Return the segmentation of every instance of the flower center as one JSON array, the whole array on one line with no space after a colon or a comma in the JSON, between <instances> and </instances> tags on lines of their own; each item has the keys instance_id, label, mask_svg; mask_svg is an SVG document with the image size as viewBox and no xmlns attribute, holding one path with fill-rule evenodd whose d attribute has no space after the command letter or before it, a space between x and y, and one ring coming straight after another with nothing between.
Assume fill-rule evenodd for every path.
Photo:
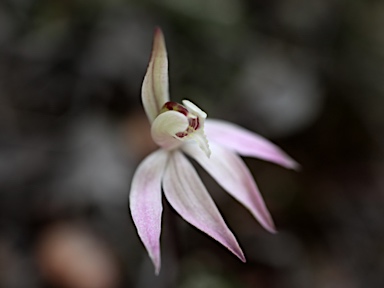
<instances>
[{"instance_id":1,"label":"flower center","mask_svg":"<svg viewBox=\"0 0 384 288\"><path fill-rule=\"evenodd\" d=\"M194 104L187 100L182 100L183 105L175 102L166 102L161 109L159 114L152 123L151 134L154 141L157 144L162 148L169 151L175 149L177 149L183 145L191 142L195 142L209 158L211 151L210 153L209 145L204 133L204 124L207 114Z\"/></svg>"},{"instance_id":2,"label":"flower center","mask_svg":"<svg viewBox=\"0 0 384 288\"><path fill-rule=\"evenodd\" d=\"M176 111L183 114L184 115L188 118L188 121L189 125L186 130L181 132L177 132L175 135L179 138L183 138L189 135L197 130L200 126L200 122L198 117L189 112L187 108L181 104L180 104L176 102L170 101L165 103L160 111L160 114L165 112L168 111Z\"/></svg>"}]
</instances>

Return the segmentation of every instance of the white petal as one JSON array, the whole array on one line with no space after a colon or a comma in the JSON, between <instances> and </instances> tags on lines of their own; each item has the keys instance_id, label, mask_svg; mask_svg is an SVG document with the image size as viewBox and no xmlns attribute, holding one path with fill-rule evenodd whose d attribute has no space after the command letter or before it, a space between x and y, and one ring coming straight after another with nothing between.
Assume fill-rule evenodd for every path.
<instances>
[{"instance_id":1,"label":"white petal","mask_svg":"<svg viewBox=\"0 0 384 288\"><path fill-rule=\"evenodd\" d=\"M151 128L151 134L154 142L164 149L169 150L173 149L182 144L182 142L176 135L176 133L185 131L188 127L189 124L187 116L179 112L171 110L160 114L153 122Z\"/></svg>"},{"instance_id":2,"label":"white petal","mask_svg":"<svg viewBox=\"0 0 384 288\"><path fill-rule=\"evenodd\" d=\"M174 151L171 156L164 175L163 184L164 193L168 201L171 205L186 221L207 234L226 247L239 258L245 262L244 256L234 236L225 223L221 215L194 168L182 153L178 151Z\"/></svg>"},{"instance_id":3,"label":"white petal","mask_svg":"<svg viewBox=\"0 0 384 288\"><path fill-rule=\"evenodd\" d=\"M196 142L195 144L197 144L201 150L202 151L205 153L205 157L208 158L210 157L211 153L211 152L208 141L204 133L204 130L200 129L189 135L188 138ZM190 143L193 144L195 143Z\"/></svg>"},{"instance_id":4,"label":"white petal","mask_svg":"<svg viewBox=\"0 0 384 288\"><path fill-rule=\"evenodd\" d=\"M161 186L161 182L168 156L168 153L162 150L159 150L151 154L140 163L134 175L131 186L130 197L130 211L139 236L149 254L150 257L155 267L156 274L159 273L161 263L160 250L161 217L162 213Z\"/></svg>"},{"instance_id":5,"label":"white petal","mask_svg":"<svg viewBox=\"0 0 384 288\"><path fill-rule=\"evenodd\" d=\"M183 100L182 102L183 104L188 110L191 114L199 118L199 127L195 132L190 134L188 138L189 138L195 141L204 152L209 159L211 152L210 150L208 141L204 130L205 120L207 116L207 114L196 105L190 101L188 100Z\"/></svg>"},{"instance_id":6,"label":"white petal","mask_svg":"<svg viewBox=\"0 0 384 288\"><path fill-rule=\"evenodd\" d=\"M232 123L219 120L208 119L205 123L205 131L209 141L213 141L223 146L240 154L240 155L254 157L275 163L288 168L298 169L301 166L277 146L261 136L252 132Z\"/></svg>"},{"instance_id":7,"label":"white petal","mask_svg":"<svg viewBox=\"0 0 384 288\"><path fill-rule=\"evenodd\" d=\"M188 100L183 100L182 102L185 107L189 110L189 112L201 118L205 119L207 116L207 114L203 111L196 105L190 101Z\"/></svg>"},{"instance_id":8,"label":"white petal","mask_svg":"<svg viewBox=\"0 0 384 288\"><path fill-rule=\"evenodd\" d=\"M155 32L151 57L143 83L142 88L142 100L144 108L148 118L151 123L156 117L164 104L169 101L169 91L168 68L168 60L165 42L163 34L160 28L156 28Z\"/></svg>"},{"instance_id":9,"label":"white petal","mask_svg":"<svg viewBox=\"0 0 384 288\"><path fill-rule=\"evenodd\" d=\"M249 170L244 163L242 159L231 151L220 146L214 143L211 143L211 149L212 153L209 159L198 149L192 145L184 145L183 150L200 164L218 183L221 186L231 195L250 211L253 215L265 229L273 233L275 232L275 228L274 223L254 180Z\"/></svg>"}]
</instances>

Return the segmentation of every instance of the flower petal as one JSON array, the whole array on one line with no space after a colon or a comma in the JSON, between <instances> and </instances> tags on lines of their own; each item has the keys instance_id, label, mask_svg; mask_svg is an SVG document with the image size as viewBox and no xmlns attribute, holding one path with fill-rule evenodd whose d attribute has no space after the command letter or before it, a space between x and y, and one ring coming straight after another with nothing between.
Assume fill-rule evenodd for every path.
<instances>
[{"instance_id":1,"label":"flower petal","mask_svg":"<svg viewBox=\"0 0 384 288\"><path fill-rule=\"evenodd\" d=\"M182 132L186 130L189 124L187 116L183 114L176 111L170 110L159 115L152 124L151 128L151 132L152 138L156 144L163 148L163 149L170 150L182 144L182 140L179 139L176 135L177 133Z\"/></svg>"},{"instance_id":2,"label":"flower petal","mask_svg":"<svg viewBox=\"0 0 384 288\"><path fill-rule=\"evenodd\" d=\"M190 113L198 118L199 127L194 131L195 132L190 134L190 138L194 140L204 152L208 158L210 157L210 153L211 153L209 146L209 144L204 131L204 126L207 115L204 111L203 111L197 106L195 104L188 100L183 100L182 102L185 107L187 108Z\"/></svg>"},{"instance_id":3,"label":"flower petal","mask_svg":"<svg viewBox=\"0 0 384 288\"><path fill-rule=\"evenodd\" d=\"M241 260L245 262L244 256L234 236L227 226L216 206L191 163L187 159L180 151L174 151L171 156L164 175L163 184L164 193L168 201L171 205L186 221L207 234L226 247Z\"/></svg>"},{"instance_id":4,"label":"flower petal","mask_svg":"<svg viewBox=\"0 0 384 288\"><path fill-rule=\"evenodd\" d=\"M151 57L143 83L142 88L142 100L145 111L151 124L158 114L162 106L169 100L168 59L164 37L160 28L156 28L155 32Z\"/></svg>"},{"instance_id":5,"label":"flower petal","mask_svg":"<svg viewBox=\"0 0 384 288\"><path fill-rule=\"evenodd\" d=\"M130 197L130 211L139 236L148 252L151 259L154 264L156 274L158 274L161 266L160 247L161 219L162 210L161 189L161 181L167 160L169 154L162 150L159 150L151 154L140 163L134 175L131 186Z\"/></svg>"},{"instance_id":6,"label":"flower petal","mask_svg":"<svg viewBox=\"0 0 384 288\"><path fill-rule=\"evenodd\" d=\"M189 112L190 112L198 117L202 123L207 118L207 114L196 105L190 101L188 100L182 100L183 105L187 108Z\"/></svg>"},{"instance_id":7,"label":"flower petal","mask_svg":"<svg viewBox=\"0 0 384 288\"><path fill-rule=\"evenodd\" d=\"M231 195L251 212L264 228L270 232L275 233L276 231L273 221L255 182L249 170L240 157L231 151L214 143L211 143L211 149L212 153L209 159L196 147L192 145L184 145L183 150L200 164L218 183L221 186Z\"/></svg>"},{"instance_id":8,"label":"flower petal","mask_svg":"<svg viewBox=\"0 0 384 288\"><path fill-rule=\"evenodd\" d=\"M213 141L223 146L240 154L240 155L254 157L258 158L278 164L287 168L297 169L301 166L277 146L261 136L232 123L218 120L207 119L205 123L205 131L209 141Z\"/></svg>"}]
</instances>

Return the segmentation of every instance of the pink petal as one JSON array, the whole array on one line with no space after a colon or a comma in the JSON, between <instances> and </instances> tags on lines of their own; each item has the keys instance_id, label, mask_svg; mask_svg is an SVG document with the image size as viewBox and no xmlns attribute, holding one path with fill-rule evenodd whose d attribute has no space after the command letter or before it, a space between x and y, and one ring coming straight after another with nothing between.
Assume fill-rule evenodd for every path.
<instances>
[{"instance_id":1,"label":"pink petal","mask_svg":"<svg viewBox=\"0 0 384 288\"><path fill-rule=\"evenodd\" d=\"M216 206L191 163L187 159L182 153L175 150L170 158L164 175L163 184L164 193L168 201L171 205L186 221L207 234L216 240L227 248L241 260L245 262L244 256L234 236L227 226Z\"/></svg>"},{"instance_id":2,"label":"pink petal","mask_svg":"<svg viewBox=\"0 0 384 288\"><path fill-rule=\"evenodd\" d=\"M162 213L161 186L161 182L168 156L168 154L162 150L158 150L147 157L140 163L134 175L131 186L130 197L130 211L139 236L144 245L147 250L152 261L154 263L156 274L159 273L161 263L160 252L161 217Z\"/></svg>"},{"instance_id":3,"label":"pink petal","mask_svg":"<svg viewBox=\"0 0 384 288\"><path fill-rule=\"evenodd\" d=\"M148 118L151 123L156 117L164 104L169 101L169 97L168 62L165 42L163 34L160 28L156 28L155 32L151 57L143 83L142 88L142 100L144 108Z\"/></svg>"},{"instance_id":4,"label":"pink petal","mask_svg":"<svg viewBox=\"0 0 384 288\"><path fill-rule=\"evenodd\" d=\"M254 157L258 158L278 164L287 168L298 169L300 165L277 146L261 136L232 123L218 120L207 119L205 123L205 130L208 140L209 141L213 141L223 146L240 154L240 155Z\"/></svg>"},{"instance_id":5,"label":"pink petal","mask_svg":"<svg viewBox=\"0 0 384 288\"><path fill-rule=\"evenodd\" d=\"M214 143L211 142L210 145L212 153L209 159L194 145L186 145L182 148L186 153L196 160L225 190L249 210L265 229L273 233L276 232L273 221L255 182L249 170L240 157L231 151Z\"/></svg>"}]
</instances>

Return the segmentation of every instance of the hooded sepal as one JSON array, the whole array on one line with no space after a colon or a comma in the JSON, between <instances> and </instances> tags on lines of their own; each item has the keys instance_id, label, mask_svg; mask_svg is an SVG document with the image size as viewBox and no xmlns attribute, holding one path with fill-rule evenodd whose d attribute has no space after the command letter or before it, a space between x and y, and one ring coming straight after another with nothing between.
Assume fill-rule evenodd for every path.
<instances>
[{"instance_id":1,"label":"hooded sepal","mask_svg":"<svg viewBox=\"0 0 384 288\"><path fill-rule=\"evenodd\" d=\"M161 28L156 28L153 43L152 53L142 87L142 102L149 121L152 123L159 113L161 108L169 99L168 63L167 52L163 34Z\"/></svg>"}]
</instances>

